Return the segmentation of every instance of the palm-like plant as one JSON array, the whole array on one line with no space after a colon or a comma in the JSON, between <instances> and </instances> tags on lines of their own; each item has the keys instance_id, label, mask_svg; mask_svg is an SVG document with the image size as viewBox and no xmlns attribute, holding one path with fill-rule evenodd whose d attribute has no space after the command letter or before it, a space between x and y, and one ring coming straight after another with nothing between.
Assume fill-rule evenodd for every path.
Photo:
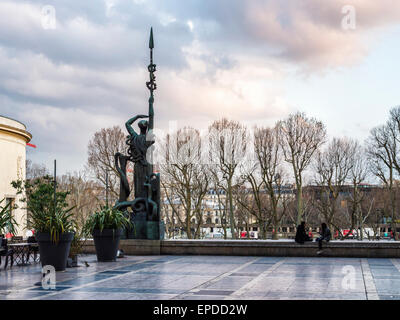
<instances>
[{"instance_id":1,"label":"palm-like plant","mask_svg":"<svg viewBox=\"0 0 400 320\"><path fill-rule=\"evenodd\" d=\"M72 218L72 213L69 212L74 208L65 209L56 207L55 212L49 214L45 212L37 211L30 211L30 215L28 219L28 222L36 231L44 233L50 233L51 238L54 242L58 241L60 234L67 232L73 232L75 229L75 222Z\"/></svg>"},{"instance_id":2,"label":"palm-like plant","mask_svg":"<svg viewBox=\"0 0 400 320\"><path fill-rule=\"evenodd\" d=\"M7 232L14 234L16 233L15 226L19 226L12 215L12 212L11 207L12 203L11 202L7 203L3 208L2 204L5 199L1 199L3 200L0 200L0 234L3 234Z\"/></svg>"},{"instance_id":3,"label":"palm-like plant","mask_svg":"<svg viewBox=\"0 0 400 320\"><path fill-rule=\"evenodd\" d=\"M129 218L122 212L116 209L107 206L107 205L102 207L88 218L84 228L86 234L91 234L95 230L100 230L101 233L105 229L111 229L115 230L120 229L124 227L129 227L132 225Z\"/></svg>"}]
</instances>

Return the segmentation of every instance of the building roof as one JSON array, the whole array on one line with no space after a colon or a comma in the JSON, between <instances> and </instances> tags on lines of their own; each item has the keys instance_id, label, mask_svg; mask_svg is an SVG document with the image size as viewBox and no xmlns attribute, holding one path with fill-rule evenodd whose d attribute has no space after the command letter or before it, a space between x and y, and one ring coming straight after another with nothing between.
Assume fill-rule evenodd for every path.
<instances>
[{"instance_id":1,"label":"building roof","mask_svg":"<svg viewBox=\"0 0 400 320\"><path fill-rule=\"evenodd\" d=\"M28 132L26 130L26 126L21 122L11 118L4 116L0 115L0 131L2 131L15 134L23 138L27 143L32 139L32 135Z\"/></svg>"}]
</instances>

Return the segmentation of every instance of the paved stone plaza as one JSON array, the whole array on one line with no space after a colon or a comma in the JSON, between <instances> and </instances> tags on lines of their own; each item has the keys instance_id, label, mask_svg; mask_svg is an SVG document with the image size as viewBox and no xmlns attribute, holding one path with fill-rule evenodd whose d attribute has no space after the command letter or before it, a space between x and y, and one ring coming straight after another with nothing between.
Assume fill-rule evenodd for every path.
<instances>
[{"instance_id":1,"label":"paved stone plaza","mask_svg":"<svg viewBox=\"0 0 400 320\"><path fill-rule=\"evenodd\" d=\"M359 300L372 299L400 299L400 259L327 258L273 257L205 256L127 256L111 263L98 263L94 255L80 256L80 267L68 269L64 272L57 272L57 284L55 290L45 290L37 283L41 281L41 264L34 264L27 266L14 266L10 269L0 271L0 299L34 299L57 300L61 299L78 300L86 299L95 300L103 299L112 300L167 300L171 299L210 300L295 299L354 299ZM89 267L84 266L83 261L88 261Z\"/></svg>"}]
</instances>

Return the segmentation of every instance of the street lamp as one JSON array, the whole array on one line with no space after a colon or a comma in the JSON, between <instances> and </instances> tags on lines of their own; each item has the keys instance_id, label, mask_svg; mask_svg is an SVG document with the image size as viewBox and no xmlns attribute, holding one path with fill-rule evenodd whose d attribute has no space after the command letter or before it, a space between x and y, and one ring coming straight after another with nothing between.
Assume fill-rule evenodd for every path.
<instances>
[{"instance_id":1,"label":"street lamp","mask_svg":"<svg viewBox=\"0 0 400 320\"><path fill-rule=\"evenodd\" d=\"M105 180L106 196L106 205L108 208L108 202L109 204L108 197L108 178L109 180L108 175L108 169L106 169L106 176Z\"/></svg>"}]
</instances>

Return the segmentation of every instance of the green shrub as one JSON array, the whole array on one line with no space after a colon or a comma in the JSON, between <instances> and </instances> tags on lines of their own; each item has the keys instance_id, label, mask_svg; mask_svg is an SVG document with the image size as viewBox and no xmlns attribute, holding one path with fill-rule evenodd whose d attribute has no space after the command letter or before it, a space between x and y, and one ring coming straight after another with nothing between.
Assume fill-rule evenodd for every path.
<instances>
[{"instance_id":1,"label":"green shrub","mask_svg":"<svg viewBox=\"0 0 400 320\"><path fill-rule=\"evenodd\" d=\"M101 231L105 229L120 229L124 227L131 227L131 223L129 218L122 212L116 209L111 208L106 205L102 207L88 218L86 222L85 227L86 234L91 234L95 230L99 230Z\"/></svg>"},{"instance_id":2,"label":"green shrub","mask_svg":"<svg viewBox=\"0 0 400 320\"><path fill-rule=\"evenodd\" d=\"M54 242L58 242L60 234L67 232L74 232L76 228L74 219L73 219L71 211L75 207L69 208L66 199L68 192L56 192L56 198L54 202L54 180L49 176L44 176L46 177L36 179L32 181L26 181L24 182L20 180L12 182L13 187L16 188L18 193L23 194L27 197L21 200L26 203L26 207L28 211L28 223L36 232L45 233L50 233L51 238Z\"/></svg>"}]
</instances>

